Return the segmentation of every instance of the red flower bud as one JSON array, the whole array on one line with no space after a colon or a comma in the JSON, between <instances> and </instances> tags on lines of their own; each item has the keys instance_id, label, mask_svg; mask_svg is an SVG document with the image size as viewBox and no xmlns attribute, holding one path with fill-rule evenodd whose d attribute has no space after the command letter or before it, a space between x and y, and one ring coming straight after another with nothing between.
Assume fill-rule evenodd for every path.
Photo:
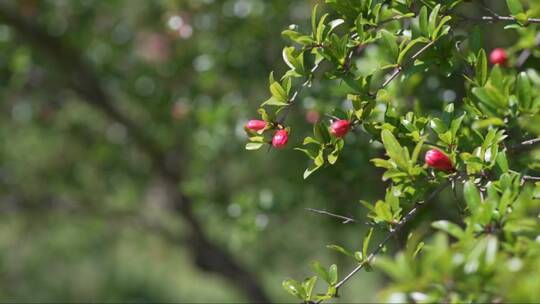
<instances>
[{"instance_id":1,"label":"red flower bud","mask_svg":"<svg viewBox=\"0 0 540 304\"><path fill-rule=\"evenodd\" d=\"M347 120L337 120L332 123L330 128L331 134L337 137L341 138L345 136L348 132L350 128L350 122Z\"/></svg>"},{"instance_id":2,"label":"red flower bud","mask_svg":"<svg viewBox=\"0 0 540 304\"><path fill-rule=\"evenodd\" d=\"M425 153L425 161L427 165L433 168L449 172L455 171L455 170L451 161L448 157L448 156L439 150L435 149L432 149Z\"/></svg>"},{"instance_id":3,"label":"red flower bud","mask_svg":"<svg viewBox=\"0 0 540 304\"><path fill-rule=\"evenodd\" d=\"M281 149L285 147L288 141L288 133L287 131L282 129L283 130L277 130L274 135L272 139L272 143L273 147L277 149Z\"/></svg>"},{"instance_id":4,"label":"red flower bud","mask_svg":"<svg viewBox=\"0 0 540 304\"><path fill-rule=\"evenodd\" d=\"M245 127L253 131L258 131L262 130L267 127L267 122L266 122L262 120L251 120L246 123Z\"/></svg>"},{"instance_id":5,"label":"red flower bud","mask_svg":"<svg viewBox=\"0 0 540 304\"><path fill-rule=\"evenodd\" d=\"M501 65L505 65L507 61L508 57L506 52L504 49L500 48L497 48L491 51L489 58L491 64L494 65L498 64Z\"/></svg>"}]
</instances>

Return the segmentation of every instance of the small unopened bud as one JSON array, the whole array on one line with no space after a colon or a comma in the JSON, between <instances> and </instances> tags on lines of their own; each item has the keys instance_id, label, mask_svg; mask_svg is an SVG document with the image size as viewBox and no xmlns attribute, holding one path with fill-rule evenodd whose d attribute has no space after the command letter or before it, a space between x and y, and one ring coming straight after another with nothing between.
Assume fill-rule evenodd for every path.
<instances>
[{"instance_id":1,"label":"small unopened bud","mask_svg":"<svg viewBox=\"0 0 540 304\"><path fill-rule=\"evenodd\" d=\"M281 149L285 147L288 141L288 133L286 130L282 129L283 130L277 130L274 135L272 139L272 143L273 147L277 149Z\"/></svg>"},{"instance_id":2,"label":"small unopened bud","mask_svg":"<svg viewBox=\"0 0 540 304\"><path fill-rule=\"evenodd\" d=\"M347 120L337 120L332 123L330 128L331 134L337 137L341 138L345 136L348 132L350 128L350 122Z\"/></svg>"},{"instance_id":3,"label":"small unopened bud","mask_svg":"<svg viewBox=\"0 0 540 304\"><path fill-rule=\"evenodd\" d=\"M250 130L255 131L259 131L265 129L267 126L267 122L266 122L262 120L251 120L246 123L245 127Z\"/></svg>"},{"instance_id":4,"label":"small unopened bud","mask_svg":"<svg viewBox=\"0 0 540 304\"><path fill-rule=\"evenodd\" d=\"M497 65L497 64L501 65L505 65L507 61L508 58L507 53L504 49L500 48L497 48L491 51L489 58L492 65Z\"/></svg>"},{"instance_id":5,"label":"small unopened bud","mask_svg":"<svg viewBox=\"0 0 540 304\"><path fill-rule=\"evenodd\" d=\"M448 172L452 172L455 171L452 162L449 158L449 157L439 150L436 149L432 149L425 153L425 163L430 167Z\"/></svg>"}]
</instances>

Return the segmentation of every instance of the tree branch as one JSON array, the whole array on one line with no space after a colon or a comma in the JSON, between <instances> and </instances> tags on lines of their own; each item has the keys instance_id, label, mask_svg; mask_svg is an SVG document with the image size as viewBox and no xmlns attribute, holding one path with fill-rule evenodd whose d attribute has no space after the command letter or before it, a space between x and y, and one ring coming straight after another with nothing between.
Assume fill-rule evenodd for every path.
<instances>
[{"instance_id":1,"label":"tree branch","mask_svg":"<svg viewBox=\"0 0 540 304\"><path fill-rule=\"evenodd\" d=\"M179 190L177 186L182 180L180 172L168 165L166 154L155 139L145 133L145 129L120 111L111 100L101 85L93 68L84 61L79 51L66 44L61 40L46 33L42 28L14 12L7 4L0 3L0 20L16 30L20 36L49 57L56 67L60 69L59 73L63 78L67 86L71 87L86 103L101 111L112 120L125 126L130 136L141 151L145 152L161 176L168 181L172 190L172 197L177 213L189 224L190 230L189 244L195 258L196 265L203 270L216 272L238 288L253 302L270 302L263 289L255 277L242 266L226 251L211 241L206 234L197 218L193 212L190 198Z\"/></svg>"},{"instance_id":2,"label":"tree branch","mask_svg":"<svg viewBox=\"0 0 540 304\"><path fill-rule=\"evenodd\" d=\"M379 88L378 90L384 89L387 86L400 74L403 69L403 68L400 64L399 66L395 68L393 72L384 82ZM432 40L419 50L411 57L409 61L412 62L422 55L425 52L431 47L435 44L436 40Z\"/></svg>"},{"instance_id":3,"label":"tree branch","mask_svg":"<svg viewBox=\"0 0 540 304\"><path fill-rule=\"evenodd\" d=\"M540 177L527 175L523 175L522 178L523 180L536 181L540 181Z\"/></svg>"},{"instance_id":4,"label":"tree branch","mask_svg":"<svg viewBox=\"0 0 540 304\"><path fill-rule=\"evenodd\" d=\"M371 263L384 247L387 242L392 238L397 235L406 224L416 216L420 209L432 200L441 192L445 189L451 184L450 181L448 181L442 184L429 195L424 201L416 203L416 204L398 223L385 237L369 255L365 261L357 266L340 281L335 285L336 292L346 283L367 264ZM324 301L319 301L316 303L321 303Z\"/></svg>"},{"instance_id":5,"label":"tree branch","mask_svg":"<svg viewBox=\"0 0 540 304\"><path fill-rule=\"evenodd\" d=\"M496 15L498 16L483 16L479 17L461 16L460 17L467 21L476 22L487 22L491 23L496 22L514 22L518 21L515 17L509 16L500 16ZM525 23L540 23L540 18L528 18Z\"/></svg>"}]
</instances>

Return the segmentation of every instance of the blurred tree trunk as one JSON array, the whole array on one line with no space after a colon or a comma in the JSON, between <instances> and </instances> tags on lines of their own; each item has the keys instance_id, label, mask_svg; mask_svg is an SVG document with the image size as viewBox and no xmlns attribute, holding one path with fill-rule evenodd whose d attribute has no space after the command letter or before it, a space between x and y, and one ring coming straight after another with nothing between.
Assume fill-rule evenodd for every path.
<instances>
[{"instance_id":1,"label":"blurred tree trunk","mask_svg":"<svg viewBox=\"0 0 540 304\"><path fill-rule=\"evenodd\" d=\"M168 159L168 155L152 137L147 136L143 128L119 110L102 87L93 68L84 61L79 51L67 45L61 40L48 34L40 27L17 13L6 4L0 2L0 20L15 29L21 37L43 53L52 62L59 75L64 79L66 85L75 91L84 101L102 112L112 120L125 126L129 135L140 150L148 156L157 174L166 180L169 184L175 212L190 226L188 245L192 252L195 264L202 270L218 273L238 289L244 293L251 302L266 303L270 301L256 277L246 269L228 252L210 240L192 209L192 203L189 197L179 189L178 185L182 182L182 176L176 166L172 168ZM174 151L177 159L181 159L181 151Z\"/></svg>"}]
</instances>

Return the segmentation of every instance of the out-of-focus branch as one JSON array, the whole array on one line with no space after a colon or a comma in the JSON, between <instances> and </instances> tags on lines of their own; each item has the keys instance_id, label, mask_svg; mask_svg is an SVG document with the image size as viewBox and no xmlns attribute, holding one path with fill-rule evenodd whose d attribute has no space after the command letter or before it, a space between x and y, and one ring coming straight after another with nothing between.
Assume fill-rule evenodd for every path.
<instances>
[{"instance_id":1,"label":"out-of-focus branch","mask_svg":"<svg viewBox=\"0 0 540 304\"><path fill-rule=\"evenodd\" d=\"M51 60L68 87L72 88L80 97L83 101L101 111L111 119L125 126L130 137L141 151L147 154L153 165L162 177L167 180L171 187L171 194L177 214L183 218L190 228L188 244L193 253L196 265L201 269L218 273L244 293L251 302L269 302L268 297L254 275L249 272L235 260L231 254L210 240L203 229L199 220L193 212L191 199L177 188L182 179L179 170L168 165L167 154L156 140L146 134L145 129L119 110L101 85L93 67L85 61L78 50L70 46L60 39L50 35L37 25L21 16L4 2L0 2L0 21L14 28L19 34L22 39L28 42Z\"/></svg>"},{"instance_id":2,"label":"out-of-focus branch","mask_svg":"<svg viewBox=\"0 0 540 304\"><path fill-rule=\"evenodd\" d=\"M478 17L464 16L460 16L463 20L473 22L491 23L494 22L515 22L518 20L517 19L511 16L484 16ZM540 23L540 18L528 18L525 23Z\"/></svg>"},{"instance_id":3,"label":"out-of-focus branch","mask_svg":"<svg viewBox=\"0 0 540 304\"><path fill-rule=\"evenodd\" d=\"M531 48L530 48L523 50L518 57L516 63L516 68L520 69L525 63L530 56L532 52ZM540 32L539 32L536 37L535 42L535 47L539 46L540 44Z\"/></svg>"},{"instance_id":4,"label":"out-of-focus branch","mask_svg":"<svg viewBox=\"0 0 540 304\"><path fill-rule=\"evenodd\" d=\"M540 143L540 136L539 138L529 139L531 140L526 140L520 143L510 147L508 149L510 154L517 154L527 150L531 149L536 145Z\"/></svg>"}]
</instances>

